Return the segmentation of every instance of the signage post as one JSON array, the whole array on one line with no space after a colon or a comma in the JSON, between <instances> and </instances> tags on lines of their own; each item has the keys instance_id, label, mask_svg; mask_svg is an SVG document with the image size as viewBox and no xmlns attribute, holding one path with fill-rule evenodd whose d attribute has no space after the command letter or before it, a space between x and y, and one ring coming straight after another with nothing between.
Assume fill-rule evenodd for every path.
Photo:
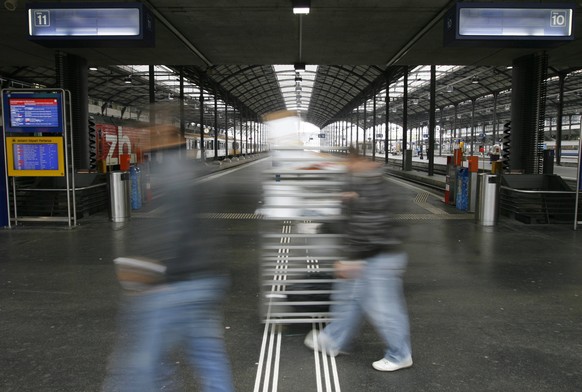
<instances>
[{"instance_id":1,"label":"signage post","mask_svg":"<svg viewBox=\"0 0 582 392\"><path fill-rule=\"evenodd\" d=\"M2 161L5 166L1 167L0 174L4 174L2 180L6 185L8 228L12 222L25 221L65 221L71 227L76 225L76 208L73 152L68 148L72 143L72 133L69 128L72 122L70 105L71 99L69 92L61 89L3 89L1 95L3 129L2 146L3 152ZM46 216L18 217L17 200L18 195L16 179L20 177L64 177L67 202L67 217ZM8 192L9 182L12 188L12 196L10 201ZM0 203L4 204L2 200L2 187L0 187ZM12 210L9 208L12 201Z\"/></svg>"},{"instance_id":2,"label":"signage post","mask_svg":"<svg viewBox=\"0 0 582 392\"><path fill-rule=\"evenodd\" d=\"M574 230L577 230L578 225L582 224L582 221L579 221L578 219L579 203L580 193L582 190L582 136L579 141L578 156L577 184L576 189L575 205L574 226Z\"/></svg>"}]
</instances>

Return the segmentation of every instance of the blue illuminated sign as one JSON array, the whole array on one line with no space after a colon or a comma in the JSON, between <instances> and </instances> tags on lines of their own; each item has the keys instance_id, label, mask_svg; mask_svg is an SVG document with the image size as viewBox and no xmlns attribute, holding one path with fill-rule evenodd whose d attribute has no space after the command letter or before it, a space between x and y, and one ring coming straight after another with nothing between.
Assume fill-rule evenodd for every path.
<instances>
[{"instance_id":1,"label":"blue illuminated sign","mask_svg":"<svg viewBox=\"0 0 582 392\"><path fill-rule=\"evenodd\" d=\"M56 144L13 144L14 170L59 170L59 146Z\"/></svg>"},{"instance_id":2,"label":"blue illuminated sign","mask_svg":"<svg viewBox=\"0 0 582 392\"><path fill-rule=\"evenodd\" d=\"M55 133L59 134L63 133L63 100L62 91L53 91L15 90L3 90L2 95L3 112L5 131L8 134L39 133Z\"/></svg>"}]
</instances>

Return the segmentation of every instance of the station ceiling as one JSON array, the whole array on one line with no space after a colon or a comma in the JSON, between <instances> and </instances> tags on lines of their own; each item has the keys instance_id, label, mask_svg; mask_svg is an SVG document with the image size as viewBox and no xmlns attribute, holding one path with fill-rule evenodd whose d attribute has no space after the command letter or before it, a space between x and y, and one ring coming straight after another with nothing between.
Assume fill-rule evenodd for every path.
<instances>
[{"instance_id":1,"label":"station ceiling","mask_svg":"<svg viewBox=\"0 0 582 392\"><path fill-rule=\"evenodd\" d=\"M482 84L481 91L456 81L455 93L445 98L452 104L477 97L477 93L485 93L493 86L501 92L512 83L505 69L518 57L532 53L533 49L479 47L452 48L443 46L443 15L456 2L447 0L312 0L310 15L300 16L292 14L292 0L143 0L157 16L156 46L152 48L80 48L63 50L87 59L88 65L99 67L101 72L89 76L90 95L104 101L113 97L122 104L145 106L150 102L147 93L137 95L135 87L119 91L127 72L113 66L164 64L178 70L181 66L195 83L201 74L208 80L207 89L218 85L221 95L258 116L286 109L273 65L302 63L318 65L309 108L303 114L306 120L320 127L358 106L367 95L385 85L384 71L390 66L445 65L467 65L461 77L468 78L479 70L490 69L490 87ZM15 12L0 8L0 25L3 33L0 37L0 77L48 85L55 82L55 51L26 40L27 24L23 1L18 1ZM578 69L582 66L582 39L577 39L570 43L547 50L549 67L553 73ZM575 34L582 31L582 2L576 1ZM536 1L536 3L563 3L563 1Z\"/></svg>"}]
</instances>

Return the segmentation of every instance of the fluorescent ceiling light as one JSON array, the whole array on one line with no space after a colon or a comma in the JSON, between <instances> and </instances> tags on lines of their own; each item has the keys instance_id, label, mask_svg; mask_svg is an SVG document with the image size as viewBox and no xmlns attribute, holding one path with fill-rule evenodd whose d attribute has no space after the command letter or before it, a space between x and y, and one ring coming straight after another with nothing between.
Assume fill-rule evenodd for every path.
<instances>
[{"instance_id":1,"label":"fluorescent ceiling light","mask_svg":"<svg viewBox=\"0 0 582 392\"><path fill-rule=\"evenodd\" d=\"M308 7L294 7L293 9L293 13L296 14L309 14L310 10L310 8Z\"/></svg>"},{"instance_id":2,"label":"fluorescent ceiling light","mask_svg":"<svg viewBox=\"0 0 582 392\"><path fill-rule=\"evenodd\" d=\"M311 0L292 0L293 12L295 14L309 14L310 10Z\"/></svg>"}]
</instances>

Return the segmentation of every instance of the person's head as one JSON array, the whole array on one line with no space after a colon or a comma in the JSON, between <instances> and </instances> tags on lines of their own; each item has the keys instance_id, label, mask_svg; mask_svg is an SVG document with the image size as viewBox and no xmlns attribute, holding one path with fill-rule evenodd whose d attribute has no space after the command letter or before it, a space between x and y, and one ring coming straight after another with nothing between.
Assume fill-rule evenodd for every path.
<instances>
[{"instance_id":1,"label":"person's head","mask_svg":"<svg viewBox=\"0 0 582 392\"><path fill-rule=\"evenodd\" d=\"M348 152L347 166L349 171L354 172L359 172L371 170L379 166L378 164L368 159L363 155L362 155L357 147L350 146Z\"/></svg>"}]
</instances>

